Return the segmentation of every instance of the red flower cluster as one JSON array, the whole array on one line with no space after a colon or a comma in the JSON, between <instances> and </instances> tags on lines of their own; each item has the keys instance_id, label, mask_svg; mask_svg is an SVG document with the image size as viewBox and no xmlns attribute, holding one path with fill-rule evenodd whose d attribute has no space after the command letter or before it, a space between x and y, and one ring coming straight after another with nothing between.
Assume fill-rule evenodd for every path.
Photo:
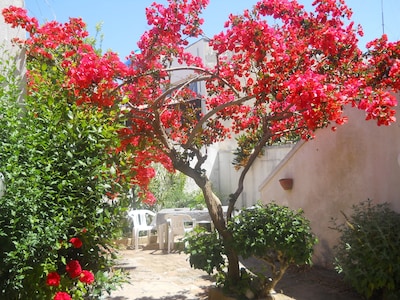
<instances>
[{"instance_id":1,"label":"red flower cluster","mask_svg":"<svg viewBox=\"0 0 400 300\"><path fill-rule=\"evenodd\" d=\"M68 274L72 279L76 278L80 276L82 272L82 269L80 264L79 261L75 260L72 260L68 262L66 266L66 271Z\"/></svg>"},{"instance_id":2,"label":"red flower cluster","mask_svg":"<svg viewBox=\"0 0 400 300\"><path fill-rule=\"evenodd\" d=\"M91 272L87 270L83 270L78 260L72 260L67 263L66 267L66 271L72 280L73 279L77 278L82 282L90 284L93 283L94 279L94 274Z\"/></svg>"},{"instance_id":3,"label":"red flower cluster","mask_svg":"<svg viewBox=\"0 0 400 300\"><path fill-rule=\"evenodd\" d=\"M82 282L88 284L92 284L94 281L95 280L94 275L92 272L86 270L82 270L82 272L79 279Z\"/></svg>"},{"instance_id":4,"label":"red flower cluster","mask_svg":"<svg viewBox=\"0 0 400 300\"><path fill-rule=\"evenodd\" d=\"M69 277L73 280L78 280L86 284L92 284L95 279L94 274L90 271L82 269L81 265L78 260L71 260L66 264L65 270ZM59 273L55 272L49 272L46 278L46 285L56 287L60 286L61 281L61 277ZM72 299L70 295L66 292L59 291L55 295L53 299L56 300L63 300ZM82 241L77 237L72 237L69 241L74 248L78 248L82 247ZM84 229L82 230L85 232L88 230Z\"/></svg>"},{"instance_id":5,"label":"red flower cluster","mask_svg":"<svg viewBox=\"0 0 400 300\"><path fill-rule=\"evenodd\" d=\"M56 300L72 300L71 296L68 293L64 292L57 292L54 297L53 299Z\"/></svg>"},{"instance_id":6,"label":"red flower cluster","mask_svg":"<svg viewBox=\"0 0 400 300\"><path fill-rule=\"evenodd\" d=\"M82 242L78 237L74 237L72 238L68 241L72 244L74 248L81 248L83 243Z\"/></svg>"},{"instance_id":7,"label":"red flower cluster","mask_svg":"<svg viewBox=\"0 0 400 300\"><path fill-rule=\"evenodd\" d=\"M59 286L61 278L59 274L56 272L51 272L47 275L46 284L49 286Z\"/></svg>"},{"instance_id":8,"label":"red flower cluster","mask_svg":"<svg viewBox=\"0 0 400 300\"><path fill-rule=\"evenodd\" d=\"M357 45L362 29L351 22L351 10L341 1L314 0L314 11L308 12L296 0L260 0L251 11L247 10L241 15L231 15L222 32L211 39L209 44L218 58L215 67L206 66L201 60L186 50L188 38L200 36L203 21L199 16L209 0L168 0L168 7L155 3L145 11L151 29L143 34L138 44L141 53L132 53L128 67L112 51L100 56L85 40L87 32L81 19L72 19L67 23L50 22L40 27L36 19L28 17L23 9L11 7L3 11L6 21L14 26L21 26L29 32L30 38L23 43L31 57L56 64L66 77L58 84L78 103L86 102L105 107L117 107L129 120L129 126L118 132L121 143L117 151L132 150L128 159L132 166L132 184L138 184L142 189L141 196L149 202L155 201L146 189L155 172L151 168L151 162L160 162L170 170L197 158L198 166L204 162L201 148L240 133L277 139L287 133L309 139L318 128L327 127L332 123L343 124L348 119L343 115L344 107L353 106L366 111L366 119L375 119L378 125L388 125L395 121L394 108L397 104L394 95L400 88L400 42L388 43L385 36L370 43L365 57ZM205 82L205 98L189 92L190 83ZM179 71L190 72L191 76L184 82L171 82L174 73ZM29 92L34 91L38 80L47 80L39 73L29 76ZM209 111L203 113L189 103L198 97ZM123 172L116 171L117 176L124 177ZM270 23L271 17L277 21Z\"/></svg>"},{"instance_id":9,"label":"red flower cluster","mask_svg":"<svg viewBox=\"0 0 400 300\"><path fill-rule=\"evenodd\" d=\"M89 284L93 283L94 279L94 274L91 272L87 270L82 270L82 268L78 260L72 260L66 264L66 271L70 278L72 279L79 278L80 281ZM50 272L47 276L46 283L47 285L52 286L58 286L60 283L61 278L59 274L56 272Z\"/></svg>"}]
</instances>

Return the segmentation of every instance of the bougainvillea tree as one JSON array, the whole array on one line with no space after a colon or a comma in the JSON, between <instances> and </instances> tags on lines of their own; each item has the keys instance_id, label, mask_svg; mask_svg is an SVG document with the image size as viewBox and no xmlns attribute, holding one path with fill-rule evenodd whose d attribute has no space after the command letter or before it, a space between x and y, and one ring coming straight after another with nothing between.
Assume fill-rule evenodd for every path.
<instances>
[{"instance_id":1,"label":"bougainvillea tree","mask_svg":"<svg viewBox=\"0 0 400 300\"><path fill-rule=\"evenodd\" d=\"M343 110L348 105L366 111L366 119L375 119L378 125L388 125L395 121L394 108L396 101L392 93L399 89L399 66L400 48L398 43L389 43L385 36L370 43L365 54L357 45L357 36L362 34L362 29L351 22L351 11L342 0L316 0L313 4L314 10L310 13L294 0L261 0L252 8L237 16L231 15L223 31L209 41L218 60L214 68L207 67L201 59L185 51L189 38L196 38L202 35L200 14L209 0L169 0L169 6L154 4L146 10L149 30L145 32L138 43L141 53L129 56L130 66L123 65L112 52L100 55L82 40L86 34L82 23L74 21L75 27L61 33L62 24L52 23L39 27L36 22L15 9L6 10L6 20L15 26L23 26L31 36L24 44L29 55L55 65L67 74L67 80L59 87L70 93L78 102L116 109L128 119L127 126L119 131L121 144L115 151L130 153L132 160L133 183L142 186L144 199L152 201L151 195L146 194L146 187L153 174L150 162L157 161L171 171L178 170L192 178L201 189L214 224L224 242L228 261L228 279L235 280L239 279L238 256L230 245L232 234L227 228L220 199L213 193L211 183L203 168L207 157L206 146L239 136L236 165L241 173L237 188L229 197L228 219L243 188L243 182L246 174L266 144L278 140L289 133L309 140L319 128L339 125L348 121ZM190 84L204 81L207 93L200 96L190 90ZM52 50L68 45L63 56L56 60L52 57ZM172 80L174 72L190 72L190 76L178 82ZM205 104L205 110L201 110L191 101L200 97Z\"/></svg>"}]
</instances>

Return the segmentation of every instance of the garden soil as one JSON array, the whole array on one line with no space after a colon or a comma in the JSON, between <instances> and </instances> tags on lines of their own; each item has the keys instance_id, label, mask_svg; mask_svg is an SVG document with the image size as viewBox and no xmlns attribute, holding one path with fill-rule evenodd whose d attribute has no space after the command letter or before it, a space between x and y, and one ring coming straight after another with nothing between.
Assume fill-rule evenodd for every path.
<instances>
[{"instance_id":1,"label":"garden soil","mask_svg":"<svg viewBox=\"0 0 400 300\"><path fill-rule=\"evenodd\" d=\"M129 282L123 285L121 289L113 292L106 300L204 300L208 299L209 290L215 287L214 279L203 271L192 269L189 264L187 255L179 252L166 253L165 251L153 249L142 249L138 250L119 250L119 262L118 267L127 270L130 275ZM276 300L362 300L351 288L344 283L339 275L334 271L315 266L304 268L292 268L287 271L283 278L278 284L274 298ZM255 259L250 259L243 262L244 266L251 268L263 266L261 262Z\"/></svg>"}]
</instances>

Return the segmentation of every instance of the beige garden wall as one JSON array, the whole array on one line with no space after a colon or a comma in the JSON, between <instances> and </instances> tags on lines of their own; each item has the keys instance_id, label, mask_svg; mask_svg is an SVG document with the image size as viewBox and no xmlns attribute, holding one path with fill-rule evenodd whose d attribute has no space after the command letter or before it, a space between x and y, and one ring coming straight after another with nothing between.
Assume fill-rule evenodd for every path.
<instances>
[{"instance_id":1,"label":"beige garden wall","mask_svg":"<svg viewBox=\"0 0 400 300\"><path fill-rule=\"evenodd\" d=\"M396 123L388 127L379 127L372 121L365 121L363 112L353 109L348 109L349 123L340 127L334 132L327 128L317 132L316 139L306 142L300 142L279 165L271 175L267 177L260 186L261 199L265 203L272 201L288 206L294 209L300 208L304 209L306 217L311 220L312 229L320 240L315 252L314 261L320 265L330 266L333 258L332 248L337 242L337 233L330 228L332 217L342 219L340 211L350 214L352 205L371 198L375 203L390 202L393 209L400 213L400 123ZM278 179L287 177L293 178L293 190L286 191L281 188Z\"/></svg>"}]
</instances>

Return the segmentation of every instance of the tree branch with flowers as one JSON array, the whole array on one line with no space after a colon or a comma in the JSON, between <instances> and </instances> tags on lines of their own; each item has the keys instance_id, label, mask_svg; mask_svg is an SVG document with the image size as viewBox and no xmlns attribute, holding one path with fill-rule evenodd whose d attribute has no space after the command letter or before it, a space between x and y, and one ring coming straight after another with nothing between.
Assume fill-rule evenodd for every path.
<instances>
[{"instance_id":1,"label":"tree branch with flowers","mask_svg":"<svg viewBox=\"0 0 400 300\"><path fill-rule=\"evenodd\" d=\"M345 107L355 107L365 111L367 119L375 120L378 125L389 125L396 121L394 108L397 104L394 95L399 89L399 68L400 48L398 43L389 43L385 36L367 44L367 52L363 54L358 45L358 36L362 34L362 29L351 22L352 11L341 1L315 0L312 11L308 12L294 0L262 0L241 15L231 15L222 32L208 41L219 61L215 67L206 67L202 60L185 51L189 38L197 38L202 35L200 15L209 0L170 0L167 7L156 3L145 10L150 30L144 33L138 43L140 54L131 53L129 67L122 63L114 53L110 52L100 55L83 40L87 34L82 24L71 19L73 30L61 35L45 29L52 28L56 33L60 24L49 23L40 28L36 21L11 9L5 11L6 21L15 26L21 26L29 32L29 40L20 42L33 59L53 65L65 74L65 80L59 87L74 103L94 105L105 112L120 115L127 119L127 126L118 130L120 144L113 149L119 154L123 153L130 158L131 183L141 187L143 201L155 201L146 188L154 172L150 171L152 162L161 163L168 171L178 170L192 178L202 191L212 220L224 243L228 262L227 278L234 283L240 279L237 252L231 247L233 236L223 215L222 202L213 192L212 184L203 168L207 157L206 149L210 145L238 137L243 140L252 139L252 151L240 152L235 164L241 173L237 188L229 197L228 221L243 187L244 178L257 157L261 155L265 146L288 135L301 137L306 140L313 138L318 129L330 126L334 128L347 122ZM203 81L207 90L204 95L195 95L189 88L189 82ZM191 69L194 74L176 84L171 78L182 68ZM199 97L205 102L206 112L192 105L192 100ZM53 54L55 48L62 54L56 59Z\"/></svg>"}]
</instances>

